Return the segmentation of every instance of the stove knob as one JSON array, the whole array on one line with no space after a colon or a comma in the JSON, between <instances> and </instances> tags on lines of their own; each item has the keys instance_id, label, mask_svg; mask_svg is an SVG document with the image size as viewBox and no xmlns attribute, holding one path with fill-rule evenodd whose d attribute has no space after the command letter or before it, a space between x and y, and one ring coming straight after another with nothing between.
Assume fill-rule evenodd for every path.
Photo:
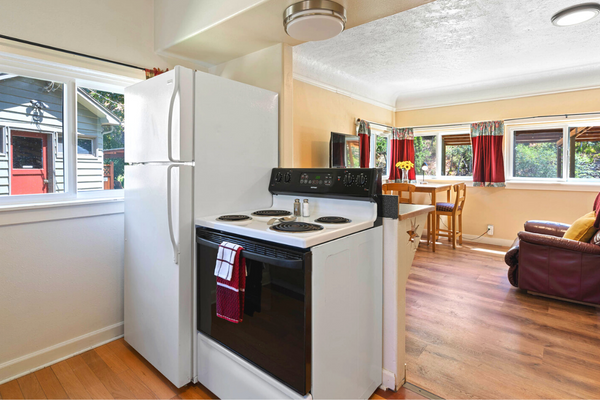
<instances>
[{"instance_id":1,"label":"stove knob","mask_svg":"<svg viewBox=\"0 0 600 400\"><path fill-rule=\"evenodd\" d=\"M351 186L354 180L353 176L349 173L348 173L344 176L344 180L343 182L346 187Z\"/></svg>"},{"instance_id":2,"label":"stove knob","mask_svg":"<svg viewBox=\"0 0 600 400\"><path fill-rule=\"evenodd\" d=\"M290 171L288 171L285 175L285 183L289 183L291 180L292 176L292 172Z\"/></svg>"},{"instance_id":3,"label":"stove knob","mask_svg":"<svg viewBox=\"0 0 600 400\"><path fill-rule=\"evenodd\" d=\"M359 186L364 187L366 185L367 181L367 177L363 174L361 174L358 179L358 184Z\"/></svg>"},{"instance_id":4,"label":"stove knob","mask_svg":"<svg viewBox=\"0 0 600 400\"><path fill-rule=\"evenodd\" d=\"M276 176L275 177L275 181L280 183L283 178L283 174L281 172L277 172Z\"/></svg>"}]
</instances>

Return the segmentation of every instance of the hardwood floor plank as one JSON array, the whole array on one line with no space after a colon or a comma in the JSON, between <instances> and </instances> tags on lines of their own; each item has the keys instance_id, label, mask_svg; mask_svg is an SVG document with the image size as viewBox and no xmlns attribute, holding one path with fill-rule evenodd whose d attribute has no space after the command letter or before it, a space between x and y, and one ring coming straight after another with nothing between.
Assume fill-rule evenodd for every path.
<instances>
[{"instance_id":1,"label":"hardwood floor plank","mask_svg":"<svg viewBox=\"0 0 600 400\"><path fill-rule=\"evenodd\" d=\"M65 399L68 397L67 394L54 373L50 366L42 369L35 372L35 374L41 387L45 394L48 399Z\"/></svg>"},{"instance_id":2,"label":"hardwood floor plank","mask_svg":"<svg viewBox=\"0 0 600 400\"><path fill-rule=\"evenodd\" d=\"M66 360L53 365L52 364L52 369L65 391L69 398L74 399L91 399L90 395L73 371Z\"/></svg>"},{"instance_id":3,"label":"hardwood floor plank","mask_svg":"<svg viewBox=\"0 0 600 400\"><path fill-rule=\"evenodd\" d=\"M407 361L408 381L445 398L600 398L600 328L600 312L595 308L533 296L512 287L505 276L508 269L503 260L503 248L487 245L472 244L453 251L446 246L438 246L434 255L426 246L418 249L407 283Z\"/></svg>"},{"instance_id":4,"label":"hardwood floor plank","mask_svg":"<svg viewBox=\"0 0 600 400\"><path fill-rule=\"evenodd\" d=\"M136 353L126 345L122 339L120 339L109 343L110 349L135 373L146 386L150 388L159 399L169 399L178 394L178 390L152 366L145 364L145 361Z\"/></svg>"},{"instance_id":5,"label":"hardwood floor plank","mask_svg":"<svg viewBox=\"0 0 600 400\"><path fill-rule=\"evenodd\" d=\"M24 397L17 380L14 380L0 385L0 394L4 400L11 399L23 399Z\"/></svg>"},{"instance_id":6,"label":"hardwood floor plank","mask_svg":"<svg viewBox=\"0 0 600 400\"><path fill-rule=\"evenodd\" d=\"M29 374L24 376L17 379L22 392L25 399L47 399L34 373Z\"/></svg>"},{"instance_id":7,"label":"hardwood floor plank","mask_svg":"<svg viewBox=\"0 0 600 400\"><path fill-rule=\"evenodd\" d=\"M119 374L129 369L128 368L127 365L118 357L114 353L107 344L94 349L96 352L104 361L116 374Z\"/></svg>"},{"instance_id":8,"label":"hardwood floor plank","mask_svg":"<svg viewBox=\"0 0 600 400\"><path fill-rule=\"evenodd\" d=\"M94 373L83 359L81 355L79 355L67 360L69 365L78 379L82 383L92 399L113 399L113 397L108 390Z\"/></svg>"},{"instance_id":9,"label":"hardwood floor plank","mask_svg":"<svg viewBox=\"0 0 600 400\"><path fill-rule=\"evenodd\" d=\"M129 369L128 369L118 374L119 378L125 383L137 399L157 399L156 395L138 378L136 374Z\"/></svg>"},{"instance_id":10,"label":"hardwood floor plank","mask_svg":"<svg viewBox=\"0 0 600 400\"><path fill-rule=\"evenodd\" d=\"M134 399L136 398L123 381L115 374L95 351L96 350L91 350L82 354L82 358L88 365L93 372L115 399Z\"/></svg>"}]
</instances>

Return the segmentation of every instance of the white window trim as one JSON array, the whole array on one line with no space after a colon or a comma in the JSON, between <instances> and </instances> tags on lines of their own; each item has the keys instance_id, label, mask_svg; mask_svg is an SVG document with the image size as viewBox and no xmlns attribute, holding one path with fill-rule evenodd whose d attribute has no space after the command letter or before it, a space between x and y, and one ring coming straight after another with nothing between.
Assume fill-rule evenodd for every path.
<instances>
[{"instance_id":1,"label":"white window trim","mask_svg":"<svg viewBox=\"0 0 600 400\"><path fill-rule=\"evenodd\" d=\"M374 150L370 152L370 159L369 163L371 168L375 168L376 139L378 137L387 137L387 171L383 174L382 179L388 181L391 170L391 134L391 130L382 130L375 128L371 127L370 147Z\"/></svg>"},{"instance_id":2,"label":"white window trim","mask_svg":"<svg viewBox=\"0 0 600 400\"><path fill-rule=\"evenodd\" d=\"M32 210L45 209L52 213L51 208L68 206L81 203L92 204L118 201L123 199L123 190L77 192L77 90L78 86L119 93L124 93L125 87L137 83L138 79L71 66L8 53L0 52L0 72L40 79L64 83L64 109L70 111L65 111L63 122L63 137L64 145L67 150L63 154L63 159L65 171L65 193L32 194L34 195L0 196L0 225L19 223L14 217L15 212L20 215L19 209L29 214ZM40 220L53 219L36 212ZM23 222L33 222L28 216Z\"/></svg>"},{"instance_id":3,"label":"white window trim","mask_svg":"<svg viewBox=\"0 0 600 400\"><path fill-rule=\"evenodd\" d=\"M600 180L569 178L569 155L570 146L568 145L570 141L569 128L596 125L600 126L600 118L597 116L583 116L578 118L549 117L542 120L526 119L505 124L504 156L506 184L506 189L529 190L577 191L584 192L588 191L595 192L600 191ZM563 129L563 178L528 178L514 177L514 155L512 150L514 143L514 132L522 130L533 130L537 129Z\"/></svg>"}]
</instances>

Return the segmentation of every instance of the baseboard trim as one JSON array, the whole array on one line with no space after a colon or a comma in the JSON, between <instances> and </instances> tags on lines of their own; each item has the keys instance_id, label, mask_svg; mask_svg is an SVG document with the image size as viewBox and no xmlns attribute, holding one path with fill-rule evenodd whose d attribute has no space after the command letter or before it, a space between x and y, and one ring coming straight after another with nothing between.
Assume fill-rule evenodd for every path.
<instances>
[{"instance_id":1,"label":"baseboard trim","mask_svg":"<svg viewBox=\"0 0 600 400\"><path fill-rule=\"evenodd\" d=\"M54 364L94 348L123 337L124 327L124 323L122 322L89 333L23 356L4 363L0 364L0 384L13 380L27 374Z\"/></svg>"},{"instance_id":2,"label":"baseboard trim","mask_svg":"<svg viewBox=\"0 0 600 400\"><path fill-rule=\"evenodd\" d=\"M501 246L506 247L510 247L514 241L514 239L511 240L509 239L493 238L484 236L476 240L470 240L465 237L463 239L464 242L475 243L480 243ZM515 237L516 239L516 234Z\"/></svg>"},{"instance_id":3,"label":"baseboard trim","mask_svg":"<svg viewBox=\"0 0 600 400\"><path fill-rule=\"evenodd\" d=\"M382 368L382 383L380 387L381 389L386 390L388 389L396 391L396 379L395 374L389 371L384 368L383 370Z\"/></svg>"},{"instance_id":4,"label":"baseboard trim","mask_svg":"<svg viewBox=\"0 0 600 400\"><path fill-rule=\"evenodd\" d=\"M487 236L483 236L477 239L470 239L463 236L463 242L476 243L480 243L500 246L509 247L513 245L514 239L508 239L496 238ZM427 230L424 230L422 234L422 239L426 241L427 235ZM449 244L446 238L440 238L437 242L444 241ZM472 235L465 233L465 235L471 236L475 236L477 235ZM516 239L516 233L515 236Z\"/></svg>"}]
</instances>

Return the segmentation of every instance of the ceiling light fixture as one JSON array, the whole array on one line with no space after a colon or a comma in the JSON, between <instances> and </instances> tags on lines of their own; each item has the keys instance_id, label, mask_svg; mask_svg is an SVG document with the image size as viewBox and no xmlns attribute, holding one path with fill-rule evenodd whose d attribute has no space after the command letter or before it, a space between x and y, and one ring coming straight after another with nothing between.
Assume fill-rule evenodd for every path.
<instances>
[{"instance_id":1,"label":"ceiling light fixture","mask_svg":"<svg viewBox=\"0 0 600 400\"><path fill-rule=\"evenodd\" d=\"M570 26L585 22L595 17L600 14L600 4L596 3L586 3L573 6L565 9L557 13L551 18L551 22L555 25L561 27L566 26Z\"/></svg>"},{"instance_id":2,"label":"ceiling light fixture","mask_svg":"<svg viewBox=\"0 0 600 400\"><path fill-rule=\"evenodd\" d=\"M346 10L342 5L328 0L306 0L291 5L284 11L284 27L287 34L295 39L303 41L317 41L329 39L339 34L345 29L346 17Z\"/></svg>"}]
</instances>

